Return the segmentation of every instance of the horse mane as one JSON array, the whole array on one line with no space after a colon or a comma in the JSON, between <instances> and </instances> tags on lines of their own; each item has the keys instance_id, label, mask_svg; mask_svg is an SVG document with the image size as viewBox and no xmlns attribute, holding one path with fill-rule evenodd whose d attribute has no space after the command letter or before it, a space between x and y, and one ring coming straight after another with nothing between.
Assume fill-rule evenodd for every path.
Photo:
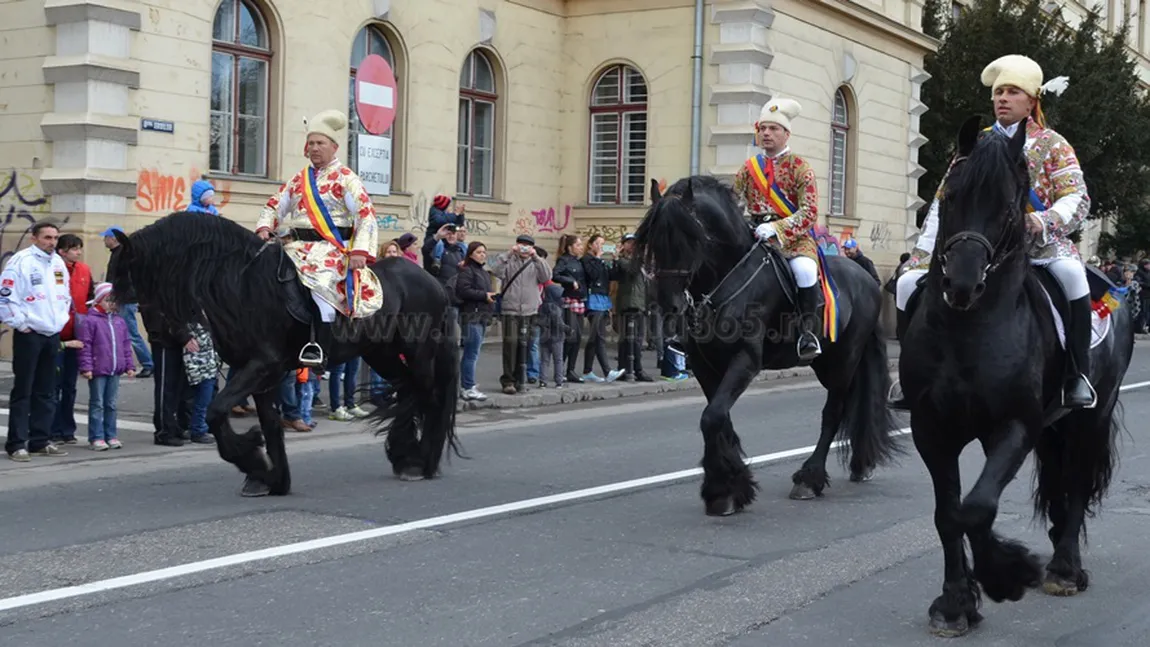
<instances>
[{"instance_id":1,"label":"horse mane","mask_svg":"<svg viewBox=\"0 0 1150 647\"><path fill-rule=\"evenodd\" d=\"M265 242L248 229L226 218L202 213L175 212L129 235L128 270L139 302L155 309L173 325L207 321L217 341L236 348L255 348L270 328L287 316L276 270L281 262L290 263L279 245Z\"/></svg>"},{"instance_id":2,"label":"horse mane","mask_svg":"<svg viewBox=\"0 0 1150 647\"><path fill-rule=\"evenodd\" d=\"M1000 217L1005 210L1014 221L1002 231L1003 238L997 242L1006 258L1022 254L1026 233L1025 211L1021 208L1020 198L1025 199L1025 190L1020 195L1017 182L1007 182L1006 178L1018 178L1020 172L1026 172L1019 166L1020 161L1012 156L1009 138L991 133L983 133L964 162L956 165L946 181L945 199L953 203L957 201L970 202L977 206L990 205L985 208L969 209L968 214L986 213L986 217ZM940 232L947 231L947 223L943 221L940 225ZM1002 209L1003 204L1011 208Z\"/></svg>"},{"instance_id":3,"label":"horse mane","mask_svg":"<svg viewBox=\"0 0 1150 647\"><path fill-rule=\"evenodd\" d=\"M636 232L637 244L636 257L643 259L645 264L665 265L678 259L691 259L693 266L717 270L719 265L725 265L738 260L755 242L743 216L734 190L714 177L701 175L682 178L669 188L658 201L652 205ZM737 253L733 260L727 252Z\"/></svg>"}]
</instances>

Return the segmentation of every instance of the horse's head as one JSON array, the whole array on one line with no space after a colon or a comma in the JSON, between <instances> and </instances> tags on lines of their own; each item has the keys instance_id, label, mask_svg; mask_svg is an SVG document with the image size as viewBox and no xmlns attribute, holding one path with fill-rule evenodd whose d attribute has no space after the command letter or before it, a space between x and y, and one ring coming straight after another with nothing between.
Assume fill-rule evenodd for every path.
<instances>
[{"instance_id":1,"label":"horse's head","mask_svg":"<svg viewBox=\"0 0 1150 647\"><path fill-rule=\"evenodd\" d=\"M695 271L694 254L690 253L694 241L686 240L674 235L672 223L697 223L692 213L693 192L689 182L682 192L674 196L664 196L660 191L657 180L652 178L650 188L651 205L636 231L635 246L635 257L654 278L656 290L655 296L660 308L671 315L685 311L687 290L690 278Z\"/></svg>"},{"instance_id":2,"label":"horse's head","mask_svg":"<svg viewBox=\"0 0 1150 647\"><path fill-rule=\"evenodd\" d=\"M131 268L133 257L131 239L121 231L114 230L114 235L118 243L116 247L112 249L106 272L106 280L113 285L113 296L119 302L127 303L135 300L135 287L131 274Z\"/></svg>"},{"instance_id":3,"label":"horse's head","mask_svg":"<svg viewBox=\"0 0 1150 647\"><path fill-rule=\"evenodd\" d=\"M1025 123L1020 125L1015 135L1009 139L992 131L982 131L979 117L972 117L960 129L956 158L946 181L945 192L939 206L939 240L943 241L937 256L944 302L956 310L970 310L986 290L988 278L1019 250L1024 234L1024 208L1029 188L1029 180L1023 152L1026 139Z\"/></svg>"}]
</instances>

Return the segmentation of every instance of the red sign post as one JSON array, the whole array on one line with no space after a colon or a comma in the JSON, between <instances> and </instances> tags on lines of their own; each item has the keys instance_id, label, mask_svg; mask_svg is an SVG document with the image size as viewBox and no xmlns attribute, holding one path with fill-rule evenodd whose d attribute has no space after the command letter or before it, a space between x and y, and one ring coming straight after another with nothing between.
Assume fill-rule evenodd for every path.
<instances>
[{"instance_id":1,"label":"red sign post","mask_svg":"<svg viewBox=\"0 0 1150 647\"><path fill-rule=\"evenodd\" d=\"M396 115L397 84L393 71L387 61L379 55L372 54L363 59L356 71L356 108L360 121L369 133L375 135L382 135L392 126Z\"/></svg>"}]
</instances>

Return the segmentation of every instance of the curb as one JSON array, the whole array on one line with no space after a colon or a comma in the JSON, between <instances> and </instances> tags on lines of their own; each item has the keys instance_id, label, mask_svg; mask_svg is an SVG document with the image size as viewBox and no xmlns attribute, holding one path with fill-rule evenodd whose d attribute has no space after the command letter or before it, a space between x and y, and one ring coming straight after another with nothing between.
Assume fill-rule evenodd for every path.
<instances>
[{"instance_id":1,"label":"curb","mask_svg":"<svg viewBox=\"0 0 1150 647\"><path fill-rule=\"evenodd\" d=\"M701 391L697 379L690 378L676 382L669 382L658 379L650 383L624 383L605 386L592 385L588 386L566 387L561 390L535 388L522 395L489 394L486 401L459 401L458 412L497 409L522 409L645 396L676 392ZM797 367L789 369L760 371L751 384L801 377L814 377L814 370L808 367ZM898 366L898 359L888 359L888 368L895 371Z\"/></svg>"}]
</instances>

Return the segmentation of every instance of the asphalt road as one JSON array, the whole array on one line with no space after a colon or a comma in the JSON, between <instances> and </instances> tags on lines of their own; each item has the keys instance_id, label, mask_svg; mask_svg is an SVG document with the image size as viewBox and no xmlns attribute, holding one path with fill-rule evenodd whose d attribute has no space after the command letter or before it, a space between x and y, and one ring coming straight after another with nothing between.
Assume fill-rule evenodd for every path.
<instances>
[{"instance_id":1,"label":"asphalt road","mask_svg":"<svg viewBox=\"0 0 1150 647\"><path fill-rule=\"evenodd\" d=\"M124 430L126 450L97 454L73 446L70 457L0 465L0 643L3 647L240 645L601 646L904 646L938 644L926 631L926 608L940 590L942 558L933 528L930 482L912 445L900 466L880 471L871 483L851 484L836 463L827 496L810 502L789 501L790 476L801 460L776 454L813 444L823 391L793 380L756 389L740 400L733 417L750 455L767 457L755 469L763 491L748 512L721 520L704 516L693 471L701 455L699 396L626 400L595 407L467 414L462 434L470 460L453 460L440 480L404 484L390 477L381 443L354 425L330 423L317 433L290 437L294 494L285 498L245 499L238 496L239 474L207 448L154 448L143 429ZM1090 522L1086 564L1093 576L1091 589L1074 599L1053 598L1034 591L1019 603L984 604L985 622L966 640L981 646L1115 647L1145 645L1150 627L1150 551L1150 439L1144 422L1150 414L1150 384L1123 396L1128 432L1123 438L1121 468L1101 515ZM1030 462L1005 494L997 528L1048 556L1049 544L1030 516ZM1150 346L1140 342L1127 385L1150 381ZM967 488L982 463L973 446L963 458ZM61 599L22 597L46 591ZM237 555L225 566L208 561Z\"/></svg>"}]
</instances>

